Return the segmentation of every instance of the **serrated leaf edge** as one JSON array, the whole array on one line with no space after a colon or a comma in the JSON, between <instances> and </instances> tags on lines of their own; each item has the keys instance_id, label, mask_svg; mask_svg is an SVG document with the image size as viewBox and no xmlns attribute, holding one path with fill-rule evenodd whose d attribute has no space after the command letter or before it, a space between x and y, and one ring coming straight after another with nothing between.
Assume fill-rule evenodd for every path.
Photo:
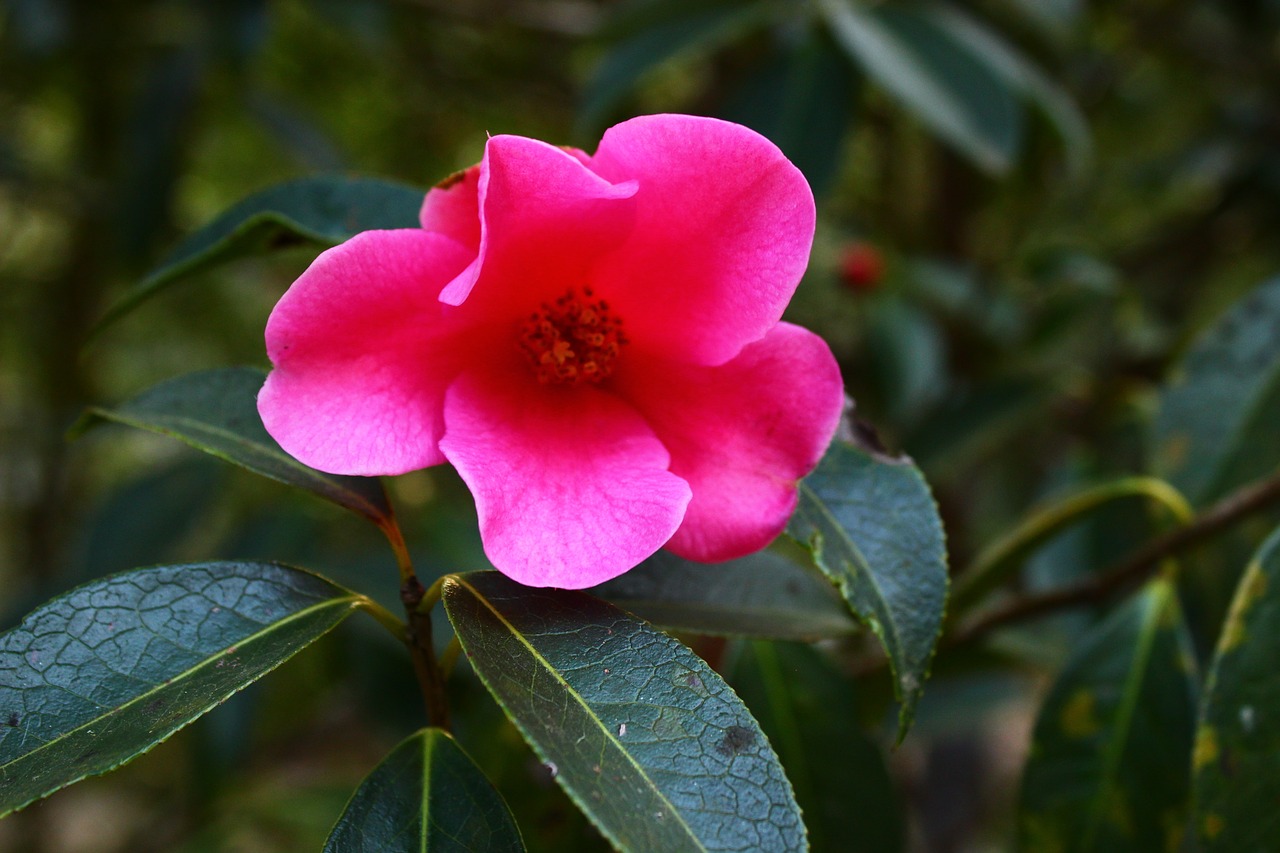
<instances>
[{"instance_id":1,"label":"serrated leaf edge","mask_svg":"<svg viewBox=\"0 0 1280 853\"><path fill-rule=\"evenodd\" d=\"M608 727L601 724L598 716L581 696L511 623L478 590L459 575L451 575L444 578L443 585L446 595L450 586L465 587L474 598L485 606L553 677L593 719L608 741L620 751L645 780L650 780L649 773L639 764ZM507 716L542 761L547 762L552 760L529 734L524 725L509 710L506 703L490 685L489 681L479 669L472 667ZM557 773L555 780L594 825L606 836L616 849L624 849L611 830L602 823L583 799L566 785ZM650 787L660 800L666 804L699 851L707 849L685 820L681 811L674 806L662 791L650 783ZM459 631L457 635L465 651L466 643Z\"/></svg>"}]
</instances>

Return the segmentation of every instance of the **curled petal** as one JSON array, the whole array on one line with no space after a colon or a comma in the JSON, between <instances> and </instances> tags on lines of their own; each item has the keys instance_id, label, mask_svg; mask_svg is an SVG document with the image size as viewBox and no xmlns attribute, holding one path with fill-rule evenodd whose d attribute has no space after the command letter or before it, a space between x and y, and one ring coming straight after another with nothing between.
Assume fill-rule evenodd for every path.
<instances>
[{"instance_id":1,"label":"curled petal","mask_svg":"<svg viewBox=\"0 0 1280 853\"><path fill-rule=\"evenodd\" d=\"M636 221L630 237L596 279L627 322L634 338L646 340L676 358L703 364L721 364L736 355L745 345L760 338L779 320L805 269L814 235L815 211L812 194L802 174L769 140L747 128L717 119L658 114L629 120L606 131L591 167L610 182L637 181Z\"/></svg>"},{"instance_id":2,"label":"curled petal","mask_svg":"<svg viewBox=\"0 0 1280 853\"><path fill-rule=\"evenodd\" d=\"M637 188L633 182L610 183L586 167L578 154L536 140L515 136L494 136L489 141L480 167L479 186L480 233L478 255L473 263L442 291L440 300L453 305L462 304L481 280L491 306L511 301L514 296L550 296L569 287L589 284L591 272L600 256L620 244L630 231L634 211L630 200Z\"/></svg>"},{"instance_id":3,"label":"curled petal","mask_svg":"<svg viewBox=\"0 0 1280 853\"><path fill-rule=\"evenodd\" d=\"M668 470L669 455L640 416L623 402L592 387L541 386L525 370L475 370L462 375L447 391L445 407L447 430L440 447L475 495L485 552L501 572L528 586L589 587L625 572L659 549L679 526L690 497L688 484Z\"/></svg>"},{"instance_id":4,"label":"curled petal","mask_svg":"<svg viewBox=\"0 0 1280 853\"><path fill-rule=\"evenodd\" d=\"M480 220L478 199L480 175L479 164L452 175L427 192L420 213L420 222L423 229L447 236L478 253L480 242Z\"/></svg>"},{"instance_id":5,"label":"curled petal","mask_svg":"<svg viewBox=\"0 0 1280 853\"><path fill-rule=\"evenodd\" d=\"M812 332L781 322L761 340L745 347L737 357L715 368L675 362L664 365L626 366L614 377L620 394L638 408L671 454L671 471L690 483L693 495L682 524L666 548L688 559L707 562L734 559L764 547L783 530L797 502L797 481L813 469L833 437L843 405L843 388L838 367L826 343Z\"/></svg>"},{"instance_id":6,"label":"curled petal","mask_svg":"<svg viewBox=\"0 0 1280 853\"><path fill-rule=\"evenodd\" d=\"M366 475L396 474L443 462L437 443L443 433L443 393L476 346L483 346L483 335L467 324L461 313L438 302L439 291L472 257L465 247L446 237L416 229L364 232L321 254L285 294L273 310L266 327L266 348L274 367L260 393L257 406L267 429L286 451L304 463L331 473Z\"/></svg>"}]
</instances>

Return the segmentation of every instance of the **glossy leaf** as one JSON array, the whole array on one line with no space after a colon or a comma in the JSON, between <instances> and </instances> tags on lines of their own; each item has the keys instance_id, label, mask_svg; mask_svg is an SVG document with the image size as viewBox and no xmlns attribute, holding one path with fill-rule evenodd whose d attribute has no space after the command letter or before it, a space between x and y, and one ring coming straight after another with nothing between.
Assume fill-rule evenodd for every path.
<instances>
[{"instance_id":1,"label":"glossy leaf","mask_svg":"<svg viewBox=\"0 0 1280 853\"><path fill-rule=\"evenodd\" d=\"M109 771L144 752L280 664L366 604L366 599L305 571L271 563L227 562L154 567L128 572L85 584L31 612L18 627L0 636L0 750L0 816L86 777Z\"/></svg>"},{"instance_id":2,"label":"glossy leaf","mask_svg":"<svg viewBox=\"0 0 1280 853\"><path fill-rule=\"evenodd\" d=\"M1189 638L1172 584L1158 579L1077 642L1077 648L1047 696L1037 721L1023 781L1019 825L1020 849L1075 851L1122 850L1177 850L1185 828L1189 789L1187 774L1193 734L1196 696L1194 665Z\"/></svg>"},{"instance_id":3,"label":"glossy leaf","mask_svg":"<svg viewBox=\"0 0 1280 853\"><path fill-rule=\"evenodd\" d=\"M788 527L788 534L812 549L816 563L838 587L853 613L873 631L886 651L895 679L895 694L901 703L900 736L905 733L922 690L944 615L948 584L944 534L937 508L922 474L908 459L896 459L837 440L814 472L801 482L799 505Z\"/></svg>"},{"instance_id":4,"label":"glossy leaf","mask_svg":"<svg viewBox=\"0 0 1280 853\"><path fill-rule=\"evenodd\" d=\"M97 328L115 321L161 289L181 279L234 259L296 245L333 246L364 230L415 227L425 191L374 179L327 176L297 180L270 187L246 198L176 246L146 278L111 307Z\"/></svg>"},{"instance_id":5,"label":"glossy leaf","mask_svg":"<svg viewBox=\"0 0 1280 853\"><path fill-rule=\"evenodd\" d=\"M837 853L891 853L904 849L905 827L900 806L881 749L859 728L853 685L815 650L802 644L755 642L743 643L734 658L727 677L753 713L778 752L804 814L813 850Z\"/></svg>"},{"instance_id":6,"label":"glossy leaf","mask_svg":"<svg viewBox=\"0 0 1280 853\"><path fill-rule=\"evenodd\" d=\"M1024 109L1005 80L993 72L981 58L913 9L889 3L868 10L849 0L820 0L819 6L835 38L856 65L928 127L982 169L999 174L1008 171L1022 144Z\"/></svg>"},{"instance_id":7,"label":"glossy leaf","mask_svg":"<svg viewBox=\"0 0 1280 853\"><path fill-rule=\"evenodd\" d=\"M664 63L686 53L711 50L743 34L764 20L769 5L755 0L714 0L692 3L682 0L647 0L627 6L619 6L613 21L606 26L606 33L614 39L586 87L580 117L581 126L593 129L606 121L612 108L640 84L648 73Z\"/></svg>"},{"instance_id":8,"label":"glossy leaf","mask_svg":"<svg viewBox=\"0 0 1280 853\"><path fill-rule=\"evenodd\" d=\"M446 577L443 594L446 609L472 667L567 793L617 849L628 850L805 850L804 827L790 787L772 749L744 705L714 671L680 643L607 603L583 592L524 587L494 572L484 572Z\"/></svg>"},{"instance_id":9,"label":"glossy leaf","mask_svg":"<svg viewBox=\"0 0 1280 853\"><path fill-rule=\"evenodd\" d=\"M114 408L92 407L70 433L75 437L99 421L111 421L171 436L200 450L280 482L306 490L378 523L391 515L384 490L379 479L328 474L307 467L283 451L263 426L256 407L256 397L266 373L252 368L220 368L188 374L163 383Z\"/></svg>"},{"instance_id":10,"label":"glossy leaf","mask_svg":"<svg viewBox=\"0 0 1280 853\"><path fill-rule=\"evenodd\" d=\"M1239 582L1228 618L1222 630L1208 679L1194 748L1194 775L1195 827L1204 851L1266 850L1280 837L1280 811L1275 793L1280 790L1280 626L1280 529L1263 545Z\"/></svg>"},{"instance_id":11,"label":"glossy leaf","mask_svg":"<svg viewBox=\"0 0 1280 853\"><path fill-rule=\"evenodd\" d=\"M327 853L416 853L429 850L433 853L525 850L518 830L506 804L480 769L447 732L430 727L414 734L397 746L360 785L333 830L324 848Z\"/></svg>"},{"instance_id":12,"label":"glossy leaf","mask_svg":"<svg viewBox=\"0 0 1280 853\"><path fill-rule=\"evenodd\" d=\"M858 629L841 597L827 580L792 557L768 549L738 560L711 565L687 561L662 550L639 566L610 581L593 589L593 593L661 627L704 634L803 640L815 640L846 636Z\"/></svg>"},{"instance_id":13,"label":"glossy leaf","mask_svg":"<svg viewBox=\"0 0 1280 853\"><path fill-rule=\"evenodd\" d=\"M1234 306L1197 341L1162 395L1159 413L1154 425L1155 466L1194 503L1203 505L1280 465L1280 373L1280 276L1264 283Z\"/></svg>"}]
</instances>

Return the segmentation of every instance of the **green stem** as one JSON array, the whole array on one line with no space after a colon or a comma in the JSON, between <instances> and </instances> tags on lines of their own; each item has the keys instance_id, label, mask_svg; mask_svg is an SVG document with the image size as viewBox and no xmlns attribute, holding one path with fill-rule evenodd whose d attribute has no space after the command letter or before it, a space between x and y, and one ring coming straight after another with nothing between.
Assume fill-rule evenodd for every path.
<instances>
[{"instance_id":1,"label":"green stem","mask_svg":"<svg viewBox=\"0 0 1280 853\"><path fill-rule=\"evenodd\" d=\"M981 615L948 634L944 641L948 647L969 643L1004 625L1069 607L1101 602L1151 575L1169 559L1199 544L1247 517L1280 502L1280 470L1270 476L1243 486L1204 511L1190 523L1154 539L1125 559L1101 572L1041 593L1016 598Z\"/></svg>"},{"instance_id":2,"label":"green stem","mask_svg":"<svg viewBox=\"0 0 1280 853\"><path fill-rule=\"evenodd\" d=\"M1188 525L1195 515L1192 507L1178 491L1166 482L1155 477L1133 476L1084 490L1048 507L1035 511L1012 531L994 542L980 553L968 569L958 577L952 596L951 613L962 613L1009 578L1036 548L1092 511L1115 500L1138 496L1146 497L1165 507L1180 525Z\"/></svg>"},{"instance_id":3,"label":"green stem","mask_svg":"<svg viewBox=\"0 0 1280 853\"><path fill-rule=\"evenodd\" d=\"M381 625L399 640L403 641L407 624L374 600L363 596L359 606L367 612Z\"/></svg>"}]
</instances>

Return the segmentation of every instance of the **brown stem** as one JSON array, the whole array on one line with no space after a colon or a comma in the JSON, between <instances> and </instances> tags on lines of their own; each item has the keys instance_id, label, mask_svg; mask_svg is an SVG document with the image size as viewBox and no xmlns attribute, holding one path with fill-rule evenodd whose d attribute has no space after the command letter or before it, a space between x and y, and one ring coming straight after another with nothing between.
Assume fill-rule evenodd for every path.
<instances>
[{"instance_id":1,"label":"brown stem","mask_svg":"<svg viewBox=\"0 0 1280 853\"><path fill-rule=\"evenodd\" d=\"M1146 578L1166 559L1184 551L1221 531L1239 520L1280 500L1280 471L1242 487L1212 506L1188 525L1154 539L1123 560L1096 575L1038 594L1017 598L991 610L949 634L946 644L952 646L970 642L1001 626L1067 607L1100 602Z\"/></svg>"},{"instance_id":2,"label":"brown stem","mask_svg":"<svg viewBox=\"0 0 1280 853\"><path fill-rule=\"evenodd\" d=\"M446 730L450 729L449 710L444 688L444 679L435 653L429 608L419 608L425 594L424 588L415 576L411 575L401 586L401 598L408 616L406 640L426 709L429 724Z\"/></svg>"}]
</instances>

